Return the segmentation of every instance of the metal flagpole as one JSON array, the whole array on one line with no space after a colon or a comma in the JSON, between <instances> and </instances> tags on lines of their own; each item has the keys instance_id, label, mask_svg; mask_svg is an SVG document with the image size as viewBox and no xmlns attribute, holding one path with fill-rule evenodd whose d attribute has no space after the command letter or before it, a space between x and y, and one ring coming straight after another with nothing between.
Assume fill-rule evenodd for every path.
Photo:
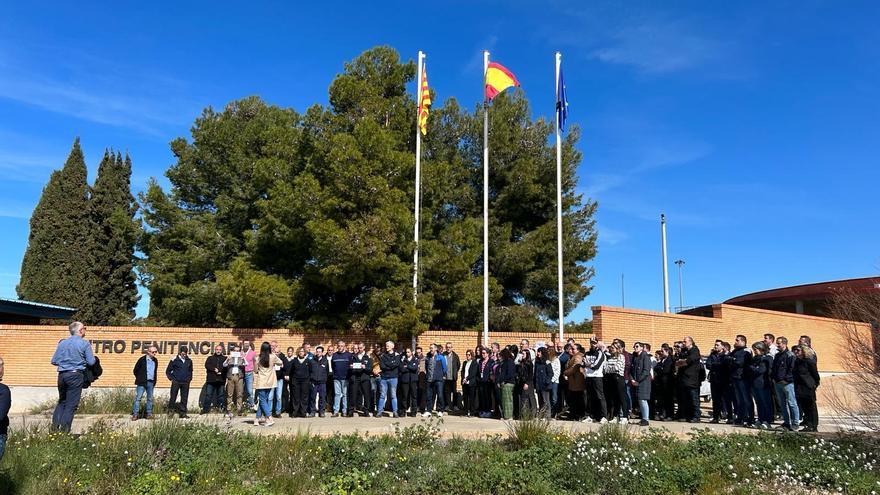
<instances>
[{"instance_id":1,"label":"metal flagpole","mask_svg":"<svg viewBox=\"0 0 880 495\"><path fill-rule=\"evenodd\" d=\"M661 214L661 250L663 267L662 265L663 293L663 305L665 314L670 312L669 302L668 279L666 235L666 223L665 214Z\"/></svg>"},{"instance_id":2,"label":"metal flagpole","mask_svg":"<svg viewBox=\"0 0 880 495\"><path fill-rule=\"evenodd\" d=\"M563 226L562 219L562 165L560 123L560 113L562 109L558 108L556 114L556 153L557 217L557 266L558 288L558 306L559 342L564 342L564 302L563 279L563 234L562 230ZM560 101L561 96L559 93L559 77L561 62L561 53L556 52L555 59L555 72L557 105L565 104Z\"/></svg>"},{"instance_id":3,"label":"metal flagpole","mask_svg":"<svg viewBox=\"0 0 880 495\"><path fill-rule=\"evenodd\" d=\"M488 347L489 343L489 246L489 215L488 211L489 205L489 174L488 169L489 163L488 126L489 120L488 113L489 107L487 101L484 101L484 125L483 164L483 345ZM489 51L483 51L484 61L484 92L489 60Z\"/></svg>"},{"instance_id":4,"label":"metal flagpole","mask_svg":"<svg viewBox=\"0 0 880 495\"><path fill-rule=\"evenodd\" d=\"M417 102L416 127L415 190L414 219L414 241L415 243L413 261L414 265L413 280L413 299L415 305L417 303L418 295L419 230L420 224L420 166L421 144L420 114L423 88L423 70L425 54L419 50L418 57L416 104ZM414 333L412 337L412 348L415 352L416 344L416 337Z\"/></svg>"}]
</instances>

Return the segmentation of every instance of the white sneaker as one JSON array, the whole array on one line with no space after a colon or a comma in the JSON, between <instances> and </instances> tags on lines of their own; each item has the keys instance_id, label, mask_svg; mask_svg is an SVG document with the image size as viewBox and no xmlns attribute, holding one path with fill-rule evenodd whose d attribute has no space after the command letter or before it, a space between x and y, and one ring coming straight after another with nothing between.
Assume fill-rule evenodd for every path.
<instances>
[{"instance_id":1,"label":"white sneaker","mask_svg":"<svg viewBox=\"0 0 880 495\"><path fill-rule=\"evenodd\" d=\"M443 416L443 412L441 411L439 411L436 413L438 417L442 417Z\"/></svg>"},{"instance_id":2,"label":"white sneaker","mask_svg":"<svg viewBox=\"0 0 880 495\"><path fill-rule=\"evenodd\" d=\"M600 424L604 424L608 423L608 420L604 417L603 416L599 422Z\"/></svg>"},{"instance_id":3,"label":"white sneaker","mask_svg":"<svg viewBox=\"0 0 880 495\"><path fill-rule=\"evenodd\" d=\"M591 417L587 417L583 419L580 421L583 423L593 423L593 421Z\"/></svg>"},{"instance_id":4,"label":"white sneaker","mask_svg":"<svg viewBox=\"0 0 880 495\"><path fill-rule=\"evenodd\" d=\"M430 412L425 412L421 415L426 418L427 418L431 416Z\"/></svg>"}]
</instances>

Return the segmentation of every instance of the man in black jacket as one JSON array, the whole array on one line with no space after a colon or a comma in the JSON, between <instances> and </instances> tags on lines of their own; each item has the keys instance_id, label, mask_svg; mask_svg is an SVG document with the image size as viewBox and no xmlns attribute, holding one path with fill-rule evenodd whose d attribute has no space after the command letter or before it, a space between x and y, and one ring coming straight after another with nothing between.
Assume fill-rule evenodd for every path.
<instances>
[{"instance_id":1,"label":"man in black jacket","mask_svg":"<svg viewBox=\"0 0 880 495\"><path fill-rule=\"evenodd\" d=\"M285 373L285 379L289 381L290 390L289 395L291 404L289 408L290 412L290 417L307 417L309 408L308 403L310 392L310 361L307 357L304 348L300 347L296 352L296 355L289 360Z\"/></svg>"},{"instance_id":2,"label":"man in black jacket","mask_svg":"<svg viewBox=\"0 0 880 495\"><path fill-rule=\"evenodd\" d=\"M688 336L683 339L682 351L676 364L678 368L679 383L683 392L683 402L679 405L683 412L679 415L680 421L686 420L692 423L700 423L699 391L705 372L701 360L700 352L692 337Z\"/></svg>"},{"instance_id":3,"label":"man in black jacket","mask_svg":"<svg viewBox=\"0 0 880 495\"><path fill-rule=\"evenodd\" d=\"M325 417L326 386L330 371L330 363L328 358L324 354L324 348L321 346L316 346L312 359L308 359L309 369L309 377L311 385L310 398L310 405L315 404L316 397L318 399L316 416Z\"/></svg>"},{"instance_id":4,"label":"man in black jacket","mask_svg":"<svg viewBox=\"0 0 880 495\"><path fill-rule=\"evenodd\" d=\"M370 379L372 367L372 361L369 355L366 351L364 343L356 343L357 348L351 359L349 375L352 387L352 398L349 410L349 417L353 416L355 410L361 407L362 413L369 417L372 417L371 407L372 401Z\"/></svg>"},{"instance_id":5,"label":"man in black jacket","mask_svg":"<svg viewBox=\"0 0 880 495\"><path fill-rule=\"evenodd\" d=\"M419 379L419 360L413 353L411 349L407 348L401 360L400 374L399 379L399 386L401 395L400 408L400 414L405 415L410 414L411 408L411 415L414 417L418 410L417 390Z\"/></svg>"},{"instance_id":6,"label":"man in black jacket","mask_svg":"<svg viewBox=\"0 0 880 495\"><path fill-rule=\"evenodd\" d=\"M779 429L795 431L800 420L800 413L795 394L794 377L795 355L788 348L788 339L781 335L776 341L778 351L774 358L771 375L781 407L783 422Z\"/></svg>"},{"instance_id":7,"label":"man in black jacket","mask_svg":"<svg viewBox=\"0 0 880 495\"><path fill-rule=\"evenodd\" d=\"M133 371L135 377L136 395L133 405L131 421L135 421L138 419L140 400L146 391L146 402L145 411L147 419L152 419L153 399L153 391L157 377L158 365L158 361L156 357L157 349L156 345L150 345L143 356L136 362Z\"/></svg>"},{"instance_id":8,"label":"man in black jacket","mask_svg":"<svg viewBox=\"0 0 880 495\"><path fill-rule=\"evenodd\" d=\"M730 385L730 380L729 371L725 362L726 351L721 340L716 340L713 349L707 359L706 364L710 385L712 401L712 409L713 419L709 422L719 424L723 416L731 414L726 407L726 391Z\"/></svg>"},{"instance_id":9,"label":"man in black jacket","mask_svg":"<svg viewBox=\"0 0 880 495\"><path fill-rule=\"evenodd\" d=\"M181 346L179 350L178 356L171 360L166 368L166 376L171 383L170 399L168 408L169 414L173 414L172 411L177 410L180 418L187 418L188 395L193 375L193 368L192 361L188 356L188 350L186 346ZM178 391L180 394L180 402L177 403Z\"/></svg>"},{"instance_id":10,"label":"man in black jacket","mask_svg":"<svg viewBox=\"0 0 880 495\"><path fill-rule=\"evenodd\" d=\"M754 404L751 391L751 379L749 369L751 364L752 356L748 349L747 338L743 335L737 335L734 344L734 349L732 353L732 359L731 378L734 390L734 407L736 412L735 425L750 426L754 424Z\"/></svg>"},{"instance_id":11,"label":"man in black jacket","mask_svg":"<svg viewBox=\"0 0 880 495\"><path fill-rule=\"evenodd\" d=\"M205 395L202 407L202 414L208 414L211 407L216 407L225 413L225 401L223 400L226 370L224 369L225 358L222 345L218 344L214 346L214 353L206 359L205 366L206 372Z\"/></svg>"},{"instance_id":12,"label":"man in black jacket","mask_svg":"<svg viewBox=\"0 0 880 495\"><path fill-rule=\"evenodd\" d=\"M394 350L395 344L391 341L385 342L385 352L381 354L379 365L380 369L379 398L377 408L376 417L383 417L388 396L390 396L392 416L396 418L399 417L398 412L397 387L401 364L401 355Z\"/></svg>"}]
</instances>

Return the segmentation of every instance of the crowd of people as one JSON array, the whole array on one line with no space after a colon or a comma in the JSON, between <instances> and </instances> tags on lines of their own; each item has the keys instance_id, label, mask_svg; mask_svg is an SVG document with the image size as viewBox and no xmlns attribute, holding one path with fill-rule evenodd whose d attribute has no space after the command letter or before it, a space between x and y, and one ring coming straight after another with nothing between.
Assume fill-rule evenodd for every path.
<instances>
[{"instance_id":1,"label":"crowd of people","mask_svg":"<svg viewBox=\"0 0 880 495\"><path fill-rule=\"evenodd\" d=\"M217 410L230 418L256 412L255 425L270 426L284 413L291 417L360 416L374 417L457 414L470 417L511 419L538 417L600 423L634 423L647 427L651 421L700 422L703 415L700 408L701 387L708 379L712 401L711 422L768 429L780 417L779 430L817 431L816 389L819 385L816 354L807 335L789 350L787 338L768 335L749 346L745 336L737 335L733 345L719 339L705 359L691 336L652 351L650 343L635 342L629 351L625 342L617 338L608 344L591 337L586 347L574 340L531 343L528 339L504 347L498 342L465 350L463 359L450 342L400 350L393 341L369 346L360 342L294 347L282 351L276 340L255 345L246 340L228 350L218 344L204 362L206 380L198 402L203 415ZM58 366L60 396L52 424L68 432L81 390L75 390L83 372L96 360L84 338L85 326L73 323L70 337L60 343L52 362ZM186 419L194 365L185 346L166 366L166 378L172 383L169 410ZM149 346L134 367L136 396L132 409L132 421L141 418L140 400L146 395L144 417L152 418L153 392L159 368L156 346Z\"/></svg>"}]
</instances>

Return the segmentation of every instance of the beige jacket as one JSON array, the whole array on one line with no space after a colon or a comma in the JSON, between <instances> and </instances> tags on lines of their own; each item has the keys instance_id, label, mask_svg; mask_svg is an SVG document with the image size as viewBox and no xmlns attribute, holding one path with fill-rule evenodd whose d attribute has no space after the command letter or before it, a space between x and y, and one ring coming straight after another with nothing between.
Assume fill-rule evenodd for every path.
<instances>
[{"instance_id":1,"label":"beige jacket","mask_svg":"<svg viewBox=\"0 0 880 495\"><path fill-rule=\"evenodd\" d=\"M270 354L269 359L269 365L266 369L260 365L259 358L259 354L255 355L254 374L254 389L271 389L276 388L277 380L274 366L283 364L281 360L276 354Z\"/></svg>"}]
</instances>

